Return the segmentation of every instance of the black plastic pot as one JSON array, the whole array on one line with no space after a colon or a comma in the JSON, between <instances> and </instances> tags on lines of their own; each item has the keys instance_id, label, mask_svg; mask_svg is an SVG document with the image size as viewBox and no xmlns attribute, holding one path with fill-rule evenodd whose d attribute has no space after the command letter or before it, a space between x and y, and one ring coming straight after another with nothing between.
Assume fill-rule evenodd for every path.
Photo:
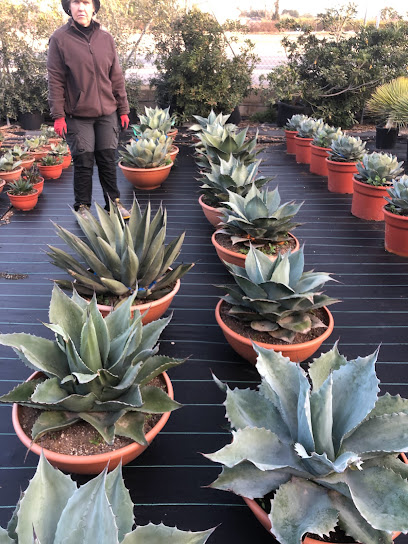
<instances>
[{"instance_id":1,"label":"black plastic pot","mask_svg":"<svg viewBox=\"0 0 408 544\"><path fill-rule=\"evenodd\" d=\"M236 106L232 112L227 122L230 123L237 125L241 122L241 116L239 108L239 106Z\"/></svg>"},{"instance_id":2,"label":"black plastic pot","mask_svg":"<svg viewBox=\"0 0 408 544\"><path fill-rule=\"evenodd\" d=\"M293 115L298 114L307 114L307 107L303 105L295 105L289 104L282 102L277 102L277 127L281 127L285 126L287 122Z\"/></svg>"},{"instance_id":3,"label":"black plastic pot","mask_svg":"<svg viewBox=\"0 0 408 544\"><path fill-rule=\"evenodd\" d=\"M33 112L19 113L18 116L18 121L21 126L24 130L39 130L41 126L44 122L44 117L38 110Z\"/></svg>"},{"instance_id":4,"label":"black plastic pot","mask_svg":"<svg viewBox=\"0 0 408 544\"><path fill-rule=\"evenodd\" d=\"M376 149L390 149L394 147L396 143L399 131L399 128L389 128L377 126L376 129Z\"/></svg>"}]
</instances>

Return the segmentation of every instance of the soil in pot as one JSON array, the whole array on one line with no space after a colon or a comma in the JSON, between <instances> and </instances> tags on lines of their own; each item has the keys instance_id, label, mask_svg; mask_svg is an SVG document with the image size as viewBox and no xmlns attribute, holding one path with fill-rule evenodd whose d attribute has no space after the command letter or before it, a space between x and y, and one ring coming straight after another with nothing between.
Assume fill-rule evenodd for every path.
<instances>
[{"instance_id":1,"label":"soil in pot","mask_svg":"<svg viewBox=\"0 0 408 544\"><path fill-rule=\"evenodd\" d=\"M261 251L265 254L269 256L276 256L280 253L283 254L290 250L293 251L296 247L296 239L291 238L286 241L274 244L272 243L267 244L261 247L256 248ZM240 242L233 245L231 241L231 237L229 235L221 233L215 233L216 242L224 248L234 252L242 255L246 255L249 251L249 247L244 244L244 242Z\"/></svg>"}]
</instances>

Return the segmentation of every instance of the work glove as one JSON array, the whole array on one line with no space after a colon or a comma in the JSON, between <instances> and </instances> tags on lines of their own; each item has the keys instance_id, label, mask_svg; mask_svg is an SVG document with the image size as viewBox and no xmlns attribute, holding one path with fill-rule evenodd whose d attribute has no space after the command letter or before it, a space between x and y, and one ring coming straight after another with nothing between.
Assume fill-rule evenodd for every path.
<instances>
[{"instance_id":1,"label":"work glove","mask_svg":"<svg viewBox=\"0 0 408 544\"><path fill-rule=\"evenodd\" d=\"M64 117L62 117L54 120L54 129L57 134L61 137L64 137L67 132L67 127L66 122Z\"/></svg>"},{"instance_id":2,"label":"work glove","mask_svg":"<svg viewBox=\"0 0 408 544\"><path fill-rule=\"evenodd\" d=\"M121 126L124 130L128 129L130 120L127 114L125 114L120 116Z\"/></svg>"}]
</instances>

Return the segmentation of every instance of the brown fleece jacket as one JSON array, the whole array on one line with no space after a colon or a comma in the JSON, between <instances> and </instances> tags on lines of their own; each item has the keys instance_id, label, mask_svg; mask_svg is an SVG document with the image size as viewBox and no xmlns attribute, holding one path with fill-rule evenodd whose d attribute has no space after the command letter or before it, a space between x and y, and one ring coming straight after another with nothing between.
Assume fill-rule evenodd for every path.
<instances>
[{"instance_id":1,"label":"brown fleece jacket","mask_svg":"<svg viewBox=\"0 0 408 544\"><path fill-rule=\"evenodd\" d=\"M128 114L129 108L125 88L125 83L112 36L106 31L101 28L99 23L93 20L94 29L91 34L87 35L79 30L71 18L68 23L56 30L50 38L47 63L48 77L49 102L52 119L68 116L83 117L97 117L110 114L117 110L119 115Z\"/></svg>"}]
</instances>

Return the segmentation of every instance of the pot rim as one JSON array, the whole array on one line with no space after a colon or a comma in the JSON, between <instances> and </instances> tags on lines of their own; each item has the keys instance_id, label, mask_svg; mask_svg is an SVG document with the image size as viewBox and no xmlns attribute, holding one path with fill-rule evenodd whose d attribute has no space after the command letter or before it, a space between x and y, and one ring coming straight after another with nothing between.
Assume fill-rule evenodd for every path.
<instances>
[{"instance_id":1,"label":"pot rim","mask_svg":"<svg viewBox=\"0 0 408 544\"><path fill-rule=\"evenodd\" d=\"M9 197L10 198L18 199L31 197L35 197L38 194L39 190L34 188L34 192L24 195L13 195L8 193L10 192L6 191L6 193Z\"/></svg>"},{"instance_id":2,"label":"pot rim","mask_svg":"<svg viewBox=\"0 0 408 544\"><path fill-rule=\"evenodd\" d=\"M127 167L123 165L121 161L117 165L122 169L127 171L144 172L158 171L168 169L172 167L174 163L172 160L170 164L158 167L148 168Z\"/></svg>"},{"instance_id":3,"label":"pot rim","mask_svg":"<svg viewBox=\"0 0 408 544\"><path fill-rule=\"evenodd\" d=\"M331 164L351 165L356 165L356 164L361 161L352 161L348 162L342 161L334 161L330 160L328 157L324 159Z\"/></svg>"}]
</instances>

